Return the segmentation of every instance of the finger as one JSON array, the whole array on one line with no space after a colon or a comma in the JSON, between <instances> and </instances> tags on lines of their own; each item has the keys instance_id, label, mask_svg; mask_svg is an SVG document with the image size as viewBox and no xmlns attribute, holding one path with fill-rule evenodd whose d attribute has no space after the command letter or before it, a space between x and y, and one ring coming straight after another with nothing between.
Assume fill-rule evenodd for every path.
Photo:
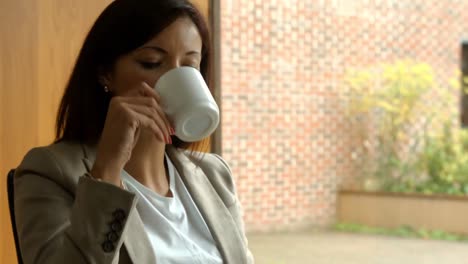
<instances>
[{"instance_id":1,"label":"finger","mask_svg":"<svg viewBox=\"0 0 468 264\"><path fill-rule=\"evenodd\" d=\"M145 97L121 97L117 99L121 101L120 102L128 104L141 105L149 107L159 107L159 104L153 99L155 98Z\"/></svg>"},{"instance_id":2,"label":"finger","mask_svg":"<svg viewBox=\"0 0 468 264\"><path fill-rule=\"evenodd\" d=\"M170 123L166 115L162 109L159 105L158 105L151 109L151 111L155 111L154 115L156 115L156 119L158 123L162 130L163 128L167 134L168 140L171 144L172 142L171 135L175 134Z\"/></svg>"},{"instance_id":3,"label":"finger","mask_svg":"<svg viewBox=\"0 0 468 264\"><path fill-rule=\"evenodd\" d=\"M152 98L157 101L156 102L160 103L160 97L158 93L151 87L145 82L142 82L138 85L128 90L123 96L126 97L148 97Z\"/></svg>"},{"instance_id":4,"label":"finger","mask_svg":"<svg viewBox=\"0 0 468 264\"><path fill-rule=\"evenodd\" d=\"M144 97L146 98L138 97L126 97L128 98L123 98L122 101L128 103L138 105L143 105L149 107L154 108L157 113L161 118L164 121L167 132L171 135L175 132L171 123L167 116L160 105L152 99L150 98Z\"/></svg>"},{"instance_id":5,"label":"finger","mask_svg":"<svg viewBox=\"0 0 468 264\"><path fill-rule=\"evenodd\" d=\"M159 94L155 89L150 86L145 82L142 82L142 86L143 88L142 92L144 96L152 97L153 98L159 103L161 102L161 98Z\"/></svg>"},{"instance_id":6,"label":"finger","mask_svg":"<svg viewBox=\"0 0 468 264\"><path fill-rule=\"evenodd\" d=\"M166 114L163 110L159 104L156 108L156 110L158 113L158 114L164 122L165 124L165 126L169 134L169 135L173 135L175 132L171 123Z\"/></svg>"},{"instance_id":7,"label":"finger","mask_svg":"<svg viewBox=\"0 0 468 264\"><path fill-rule=\"evenodd\" d=\"M151 130L159 140L163 142L167 142L167 141L164 134L158 126L154 120L143 114L136 111L129 107L128 110L130 112L134 119L136 119L139 127L143 127Z\"/></svg>"},{"instance_id":8,"label":"finger","mask_svg":"<svg viewBox=\"0 0 468 264\"><path fill-rule=\"evenodd\" d=\"M164 141L168 143L171 143L170 132L167 127L164 116L161 116L160 112L158 112L158 110L153 107L149 107L141 105L129 104L128 103L127 107L138 113L147 117L148 118L153 120L154 122L158 127L160 131L164 136L165 140Z\"/></svg>"}]
</instances>

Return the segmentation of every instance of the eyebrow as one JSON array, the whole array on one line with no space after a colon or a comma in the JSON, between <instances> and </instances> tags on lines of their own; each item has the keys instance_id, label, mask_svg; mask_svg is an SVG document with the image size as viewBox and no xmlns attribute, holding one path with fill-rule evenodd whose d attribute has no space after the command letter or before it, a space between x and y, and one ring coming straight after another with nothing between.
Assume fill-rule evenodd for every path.
<instances>
[{"instance_id":1,"label":"eyebrow","mask_svg":"<svg viewBox=\"0 0 468 264\"><path fill-rule=\"evenodd\" d=\"M150 49L160 53L167 54L168 52L162 48L157 46L144 46L139 49ZM199 55L200 53L200 52L194 50L186 52L186 55Z\"/></svg>"}]
</instances>

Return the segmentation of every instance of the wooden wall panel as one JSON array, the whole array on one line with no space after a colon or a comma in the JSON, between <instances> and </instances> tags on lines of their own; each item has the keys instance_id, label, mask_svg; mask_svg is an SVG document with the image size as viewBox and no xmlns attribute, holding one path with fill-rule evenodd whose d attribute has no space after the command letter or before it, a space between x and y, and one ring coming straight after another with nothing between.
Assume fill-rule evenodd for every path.
<instances>
[{"instance_id":1,"label":"wooden wall panel","mask_svg":"<svg viewBox=\"0 0 468 264\"><path fill-rule=\"evenodd\" d=\"M0 263L16 263L16 259L13 242L5 189L5 176L9 169L18 165L27 150L35 146L49 144L53 139L54 120L59 100L75 59L86 33L100 12L112 0L83 0L79 1L67 0L1 0L0 5L0 31L2 38L0 46L0 160L0 230L1 237L0 244Z\"/></svg>"},{"instance_id":2,"label":"wooden wall panel","mask_svg":"<svg viewBox=\"0 0 468 264\"><path fill-rule=\"evenodd\" d=\"M54 135L54 127L55 117L59 101L75 60L86 34L98 15L112 0L4 0L0 0L0 163L0 263L4 264L16 263L16 258L7 203L5 177L8 170L18 165L26 152L34 146L45 145L52 142ZM200 8L203 14L208 15L209 0L194 0L195 4Z\"/></svg>"},{"instance_id":3,"label":"wooden wall panel","mask_svg":"<svg viewBox=\"0 0 468 264\"><path fill-rule=\"evenodd\" d=\"M209 18L210 4L210 0L192 0L191 2L196 6L205 17L206 18L208 19ZM209 22L208 20L207 22Z\"/></svg>"},{"instance_id":4,"label":"wooden wall panel","mask_svg":"<svg viewBox=\"0 0 468 264\"><path fill-rule=\"evenodd\" d=\"M37 1L25 0L0 1L0 34L1 38L0 47L0 121L1 125L0 150L1 155L0 166L0 216L0 263L15 263L15 254L7 204L5 177L8 169L16 164L19 158L24 155L24 151L37 143L37 121L35 117L37 106L37 74L36 70L37 64L37 49L32 47L37 44Z\"/></svg>"},{"instance_id":5,"label":"wooden wall panel","mask_svg":"<svg viewBox=\"0 0 468 264\"><path fill-rule=\"evenodd\" d=\"M54 134L56 112L65 86L67 82L82 44L87 33L99 14L111 1L109 0L88 0L84 1L62 0L41 0L39 8L40 17L39 26L39 37L38 47L39 51L38 80L40 91L38 100L39 104L38 118L39 122L39 144L42 145L50 144Z\"/></svg>"}]
</instances>

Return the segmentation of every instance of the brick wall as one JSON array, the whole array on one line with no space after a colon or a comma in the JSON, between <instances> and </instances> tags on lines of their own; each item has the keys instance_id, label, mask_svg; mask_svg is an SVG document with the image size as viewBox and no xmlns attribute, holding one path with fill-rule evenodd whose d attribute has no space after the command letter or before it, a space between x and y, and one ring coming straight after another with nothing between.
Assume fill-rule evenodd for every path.
<instances>
[{"instance_id":1,"label":"brick wall","mask_svg":"<svg viewBox=\"0 0 468 264\"><path fill-rule=\"evenodd\" d=\"M448 74L458 68L460 41L468 36L468 9L468 0L373 0L316 0L222 0L221 5L222 84L223 117L222 124L222 141L223 155L230 164L236 178L239 196L244 208L247 231L263 231L279 229L296 229L311 225L324 226L333 223L335 218L336 190L352 176L351 146L352 138L349 134L350 129L341 106L342 76L347 68L363 66L405 58L431 64L439 73Z\"/></svg>"}]
</instances>

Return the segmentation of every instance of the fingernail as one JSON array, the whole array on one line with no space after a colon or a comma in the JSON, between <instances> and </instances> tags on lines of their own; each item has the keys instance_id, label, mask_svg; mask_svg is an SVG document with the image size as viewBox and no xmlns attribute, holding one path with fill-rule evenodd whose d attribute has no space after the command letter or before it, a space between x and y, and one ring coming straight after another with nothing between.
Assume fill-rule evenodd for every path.
<instances>
[{"instance_id":1,"label":"fingernail","mask_svg":"<svg viewBox=\"0 0 468 264\"><path fill-rule=\"evenodd\" d=\"M174 135L175 135L175 132L174 128L171 127L170 130L171 130L171 134Z\"/></svg>"}]
</instances>

